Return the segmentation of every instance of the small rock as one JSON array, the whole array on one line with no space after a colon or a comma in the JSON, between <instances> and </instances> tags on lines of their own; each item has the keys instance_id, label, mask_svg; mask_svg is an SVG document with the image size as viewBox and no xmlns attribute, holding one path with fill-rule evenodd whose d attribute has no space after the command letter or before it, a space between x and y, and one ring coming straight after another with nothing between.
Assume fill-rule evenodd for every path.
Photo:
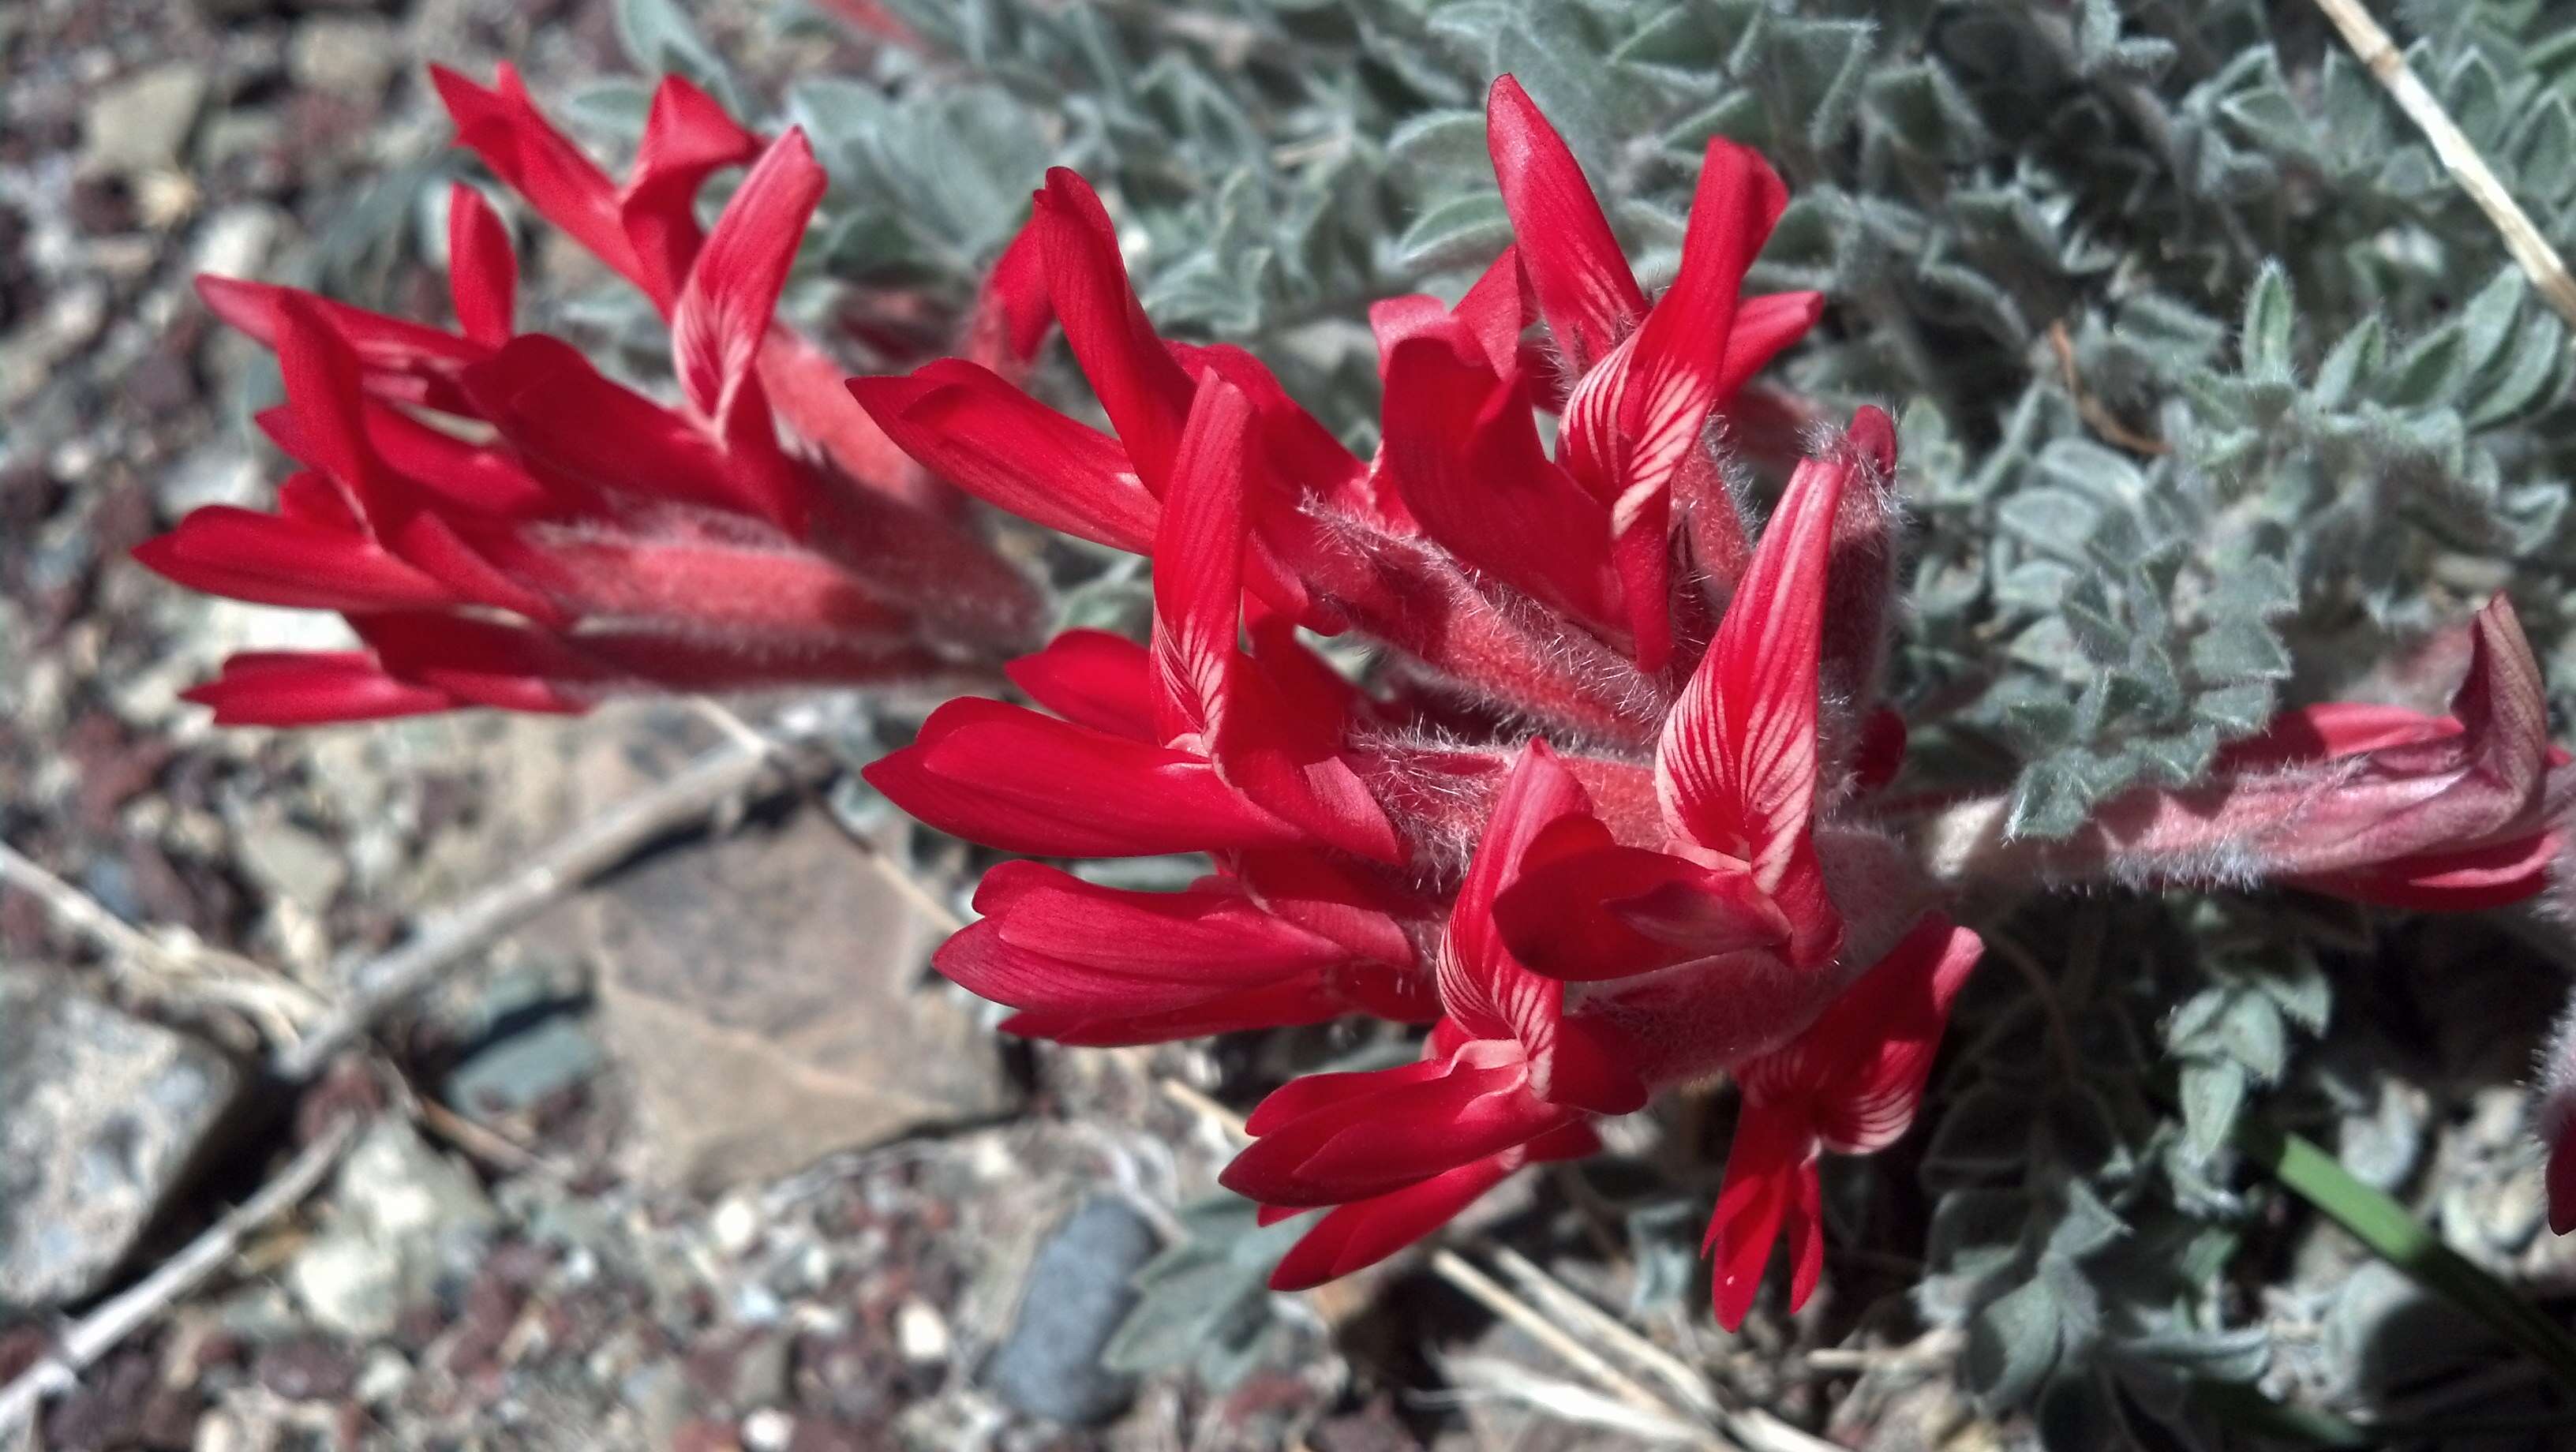
<instances>
[{"instance_id":1,"label":"small rock","mask_svg":"<svg viewBox=\"0 0 2576 1452\"><path fill-rule=\"evenodd\" d=\"M568 1013L553 1013L474 1051L447 1076L440 1089L444 1100L468 1114L511 1113L525 1110L593 1076L605 1064L605 1052L578 1019Z\"/></svg>"},{"instance_id":2,"label":"small rock","mask_svg":"<svg viewBox=\"0 0 2576 1452\"><path fill-rule=\"evenodd\" d=\"M262 1347L254 1363L254 1377L268 1390L292 1402L335 1401L351 1393L358 1381L358 1363L333 1340L307 1335Z\"/></svg>"},{"instance_id":3,"label":"small rock","mask_svg":"<svg viewBox=\"0 0 2576 1452\"><path fill-rule=\"evenodd\" d=\"M207 1044L136 1019L73 990L55 975L0 969L0 1139L0 1306L48 1306L88 1295L101 1287L169 1196L179 1187L240 1091L240 1077L223 1055Z\"/></svg>"},{"instance_id":4,"label":"small rock","mask_svg":"<svg viewBox=\"0 0 2576 1452\"><path fill-rule=\"evenodd\" d=\"M935 1308L917 1298L907 1298L897 1309L894 1322L898 1348L905 1360L917 1365L942 1363L947 1360L952 1351L952 1340L946 1321Z\"/></svg>"},{"instance_id":5,"label":"small rock","mask_svg":"<svg viewBox=\"0 0 2576 1452\"><path fill-rule=\"evenodd\" d=\"M297 85L371 103L380 97L391 77L399 50L388 23L371 16L315 15L299 23L295 30L288 50L288 73Z\"/></svg>"},{"instance_id":6,"label":"small rock","mask_svg":"<svg viewBox=\"0 0 2576 1452\"><path fill-rule=\"evenodd\" d=\"M356 1397L364 1406L377 1407L392 1403L402 1396L414 1379L415 1371L409 1360L391 1348L378 1348L369 1353L358 1375L353 1389Z\"/></svg>"},{"instance_id":7,"label":"small rock","mask_svg":"<svg viewBox=\"0 0 2576 1452\"><path fill-rule=\"evenodd\" d=\"M333 1216L285 1268L285 1282L317 1321L344 1335L363 1339L385 1336L394 1330L402 1308L430 1294L442 1272L471 1268L496 1217L473 1175L426 1144L405 1120L380 1118L352 1148L337 1173L331 1196Z\"/></svg>"},{"instance_id":8,"label":"small rock","mask_svg":"<svg viewBox=\"0 0 2576 1452\"><path fill-rule=\"evenodd\" d=\"M796 1420L788 1414L775 1408L763 1408L745 1417L741 1425L741 1442L748 1452L786 1452L796 1431Z\"/></svg>"},{"instance_id":9,"label":"small rock","mask_svg":"<svg viewBox=\"0 0 2576 1452\"><path fill-rule=\"evenodd\" d=\"M325 910L347 880L347 864L337 849L316 834L278 816L264 816L244 823L235 835L242 865L272 892L314 913Z\"/></svg>"},{"instance_id":10,"label":"small rock","mask_svg":"<svg viewBox=\"0 0 2576 1452\"><path fill-rule=\"evenodd\" d=\"M1135 1378L1101 1366L1100 1355L1136 1300L1129 1279L1156 1251L1155 1234L1142 1217L1121 1201L1100 1197L1086 1203L1042 1244L1031 1268L1017 1320L985 1369L984 1382L997 1397L1020 1411L1075 1426L1099 1425L1116 1416L1134 1396Z\"/></svg>"},{"instance_id":11,"label":"small rock","mask_svg":"<svg viewBox=\"0 0 2576 1452\"><path fill-rule=\"evenodd\" d=\"M402 1310L404 1273L400 1253L378 1244L361 1229L333 1227L310 1239L287 1268L288 1285L317 1323L343 1335L365 1340L386 1335L394 1330Z\"/></svg>"},{"instance_id":12,"label":"small rock","mask_svg":"<svg viewBox=\"0 0 2576 1452\"><path fill-rule=\"evenodd\" d=\"M992 1117L1015 1102L994 1038L955 991L919 980L936 932L901 895L858 863L848 842L817 812L804 812L776 830L755 830L654 858L574 905L589 918L590 953L599 961L602 1029L633 1078L656 1177L705 1190L786 1173L833 1151L871 1146L911 1131Z\"/></svg>"},{"instance_id":13,"label":"small rock","mask_svg":"<svg viewBox=\"0 0 2576 1452\"><path fill-rule=\"evenodd\" d=\"M175 62L148 69L95 93L85 113L82 166L85 171L130 173L175 166L205 99L207 84L201 70L189 63Z\"/></svg>"},{"instance_id":14,"label":"small rock","mask_svg":"<svg viewBox=\"0 0 2576 1452\"><path fill-rule=\"evenodd\" d=\"M730 1257L739 1258L756 1245L761 1229L760 1214L755 1202L746 1195L729 1195L718 1204L710 1219L710 1230L719 1249Z\"/></svg>"},{"instance_id":15,"label":"small rock","mask_svg":"<svg viewBox=\"0 0 2576 1452\"><path fill-rule=\"evenodd\" d=\"M265 266L284 218L276 208L252 202L224 207L207 221L196 244L193 270L218 276L249 279L256 278Z\"/></svg>"}]
</instances>

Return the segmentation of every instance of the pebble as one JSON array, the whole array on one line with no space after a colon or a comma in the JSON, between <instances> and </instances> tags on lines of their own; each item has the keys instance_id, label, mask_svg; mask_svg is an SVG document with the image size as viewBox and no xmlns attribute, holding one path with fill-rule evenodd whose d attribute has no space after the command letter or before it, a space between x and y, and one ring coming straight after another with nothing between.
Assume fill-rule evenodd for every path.
<instances>
[{"instance_id":1,"label":"pebble","mask_svg":"<svg viewBox=\"0 0 2576 1452\"><path fill-rule=\"evenodd\" d=\"M952 1341L946 1321L937 1310L918 1298L908 1298L898 1306L894 1320L898 1348L906 1361L916 1364L934 1364L947 1361L952 1349Z\"/></svg>"},{"instance_id":2,"label":"pebble","mask_svg":"<svg viewBox=\"0 0 2576 1452\"><path fill-rule=\"evenodd\" d=\"M84 115L83 170L97 172L137 172L175 166L206 97L206 78L193 63L175 62L157 66L96 91Z\"/></svg>"},{"instance_id":3,"label":"pebble","mask_svg":"<svg viewBox=\"0 0 2576 1452\"><path fill-rule=\"evenodd\" d=\"M1104 1197L1087 1201L1043 1243L1029 1272L1018 1319L984 1371L984 1383L998 1398L1020 1411L1075 1426L1096 1426L1112 1419L1134 1398L1135 1378L1102 1366L1100 1355L1135 1302L1129 1279L1157 1250L1153 1229L1123 1201Z\"/></svg>"},{"instance_id":4,"label":"pebble","mask_svg":"<svg viewBox=\"0 0 2576 1452\"><path fill-rule=\"evenodd\" d=\"M775 1408L765 1408L753 1412L744 1418L740 1428L743 1446L753 1452L785 1452L796 1431L795 1418Z\"/></svg>"}]
</instances>

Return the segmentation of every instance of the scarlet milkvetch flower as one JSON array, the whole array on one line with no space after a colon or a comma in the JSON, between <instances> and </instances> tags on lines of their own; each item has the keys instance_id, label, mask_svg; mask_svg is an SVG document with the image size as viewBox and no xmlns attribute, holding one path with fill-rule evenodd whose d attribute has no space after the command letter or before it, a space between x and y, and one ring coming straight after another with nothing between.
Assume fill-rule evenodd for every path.
<instances>
[{"instance_id":1,"label":"scarlet milkvetch flower","mask_svg":"<svg viewBox=\"0 0 2576 1452\"><path fill-rule=\"evenodd\" d=\"M825 178L798 132L763 145L682 80L661 87L630 180L620 189L541 119L507 69L496 92L438 73L464 139L565 229L644 289L670 318L681 403L669 407L606 378L565 341L515 328L516 257L502 221L471 187L450 193L451 333L289 289L207 276L198 287L216 313L277 352L287 400L259 422L302 470L282 486L276 513L208 506L136 551L141 562L183 585L254 602L343 612L363 650L235 655L217 680L188 693L227 723L300 724L405 715L468 706L570 712L621 688L710 689L786 683L925 684L980 677L1029 637L1040 612L1035 592L846 398L831 360L774 322L773 310ZM693 209L697 189L718 168L751 166L713 230L702 232ZM1007 361L1036 346L998 296L979 327L990 353Z\"/></svg>"},{"instance_id":2,"label":"scarlet milkvetch flower","mask_svg":"<svg viewBox=\"0 0 2576 1452\"><path fill-rule=\"evenodd\" d=\"M1132 1042L1361 1013L1434 1025L1423 1062L1397 1071L1296 1080L1263 1105L1229 1182L1279 1212L1335 1207L1279 1269L1283 1286L1343 1273L1423 1235L1523 1164L1589 1152L1594 1117L1638 1109L1652 1091L1781 1050L1922 918L1933 898L1865 806L1903 742L1875 701L1891 583L1893 428L1875 409L1792 477L1755 550L1710 437L1732 392L1817 316L1816 296L1741 297L1742 277L1786 200L1761 159L1724 140L1710 145L1674 286L1648 304L1566 147L1507 77L1492 94L1493 156L1519 239L1454 306L1408 297L1372 309L1384 376L1383 447L1364 461L1338 443L1247 353L1158 338L1128 283L1107 212L1077 176L1051 172L1021 243L1038 259L1047 305L1108 415L1108 434L1044 407L990 368L958 359L851 387L894 440L959 487L1034 520L1155 558L1152 644L1072 631L1011 670L1040 711L989 699L949 703L868 778L914 815L964 837L1038 856L1210 853L1211 878L1179 894L1113 890L1034 863L997 869L937 964L961 984L1019 1010L1010 1028L1074 1043ZM1299 639L1299 628L1372 636L1388 654L1364 688L1335 673ZM1553 454L1536 415L1562 411Z\"/></svg>"},{"instance_id":3,"label":"scarlet milkvetch flower","mask_svg":"<svg viewBox=\"0 0 2576 1452\"><path fill-rule=\"evenodd\" d=\"M1951 809L1925 829L1929 855L1942 874L1962 878L2076 879L2106 877L2149 885L2283 884L2365 903L2430 910L2474 910L2524 901L2542 893L2565 843L2564 821L2576 797L2576 759L2550 741L2542 674L2509 602L2498 595L2468 623L2468 668L2445 716L2385 705L2333 702L2285 712L2257 736L2229 747L2203 779L2182 788L2141 788L2113 797L2067 840L2006 840L1999 802L1973 802Z\"/></svg>"}]
</instances>

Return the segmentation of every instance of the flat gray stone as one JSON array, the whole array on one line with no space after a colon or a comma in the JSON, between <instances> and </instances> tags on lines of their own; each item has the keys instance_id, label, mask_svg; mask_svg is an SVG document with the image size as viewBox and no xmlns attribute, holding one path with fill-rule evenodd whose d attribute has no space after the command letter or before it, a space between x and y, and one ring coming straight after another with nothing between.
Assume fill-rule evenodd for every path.
<instances>
[{"instance_id":1,"label":"flat gray stone","mask_svg":"<svg viewBox=\"0 0 2576 1452\"><path fill-rule=\"evenodd\" d=\"M586 951L599 965L600 1025L613 1055L632 1080L653 1178L709 1192L790 1172L830 1153L880 1144L908 1133L992 1117L1016 1103L997 1042L965 995L926 974L926 960L941 934L818 812L804 810L779 827L751 827L723 839L664 852L579 899Z\"/></svg>"},{"instance_id":2,"label":"flat gray stone","mask_svg":"<svg viewBox=\"0 0 2576 1452\"><path fill-rule=\"evenodd\" d=\"M129 1015L73 989L58 975L0 969L0 1306L52 1306L100 1292L197 1160L203 1143L230 1110L243 1085L231 1062L210 1045Z\"/></svg>"},{"instance_id":3,"label":"flat gray stone","mask_svg":"<svg viewBox=\"0 0 2576 1452\"><path fill-rule=\"evenodd\" d=\"M1158 1249L1154 1231L1131 1207L1110 1197L1087 1201L1050 1236L1032 1262L1017 1321L984 1370L984 1384L1002 1401L1022 1412L1075 1426L1095 1426L1115 1418L1135 1396L1136 1378L1103 1366L1102 1353L1137 1299L1130 1278Z\"/></svg>"}]
</instances>

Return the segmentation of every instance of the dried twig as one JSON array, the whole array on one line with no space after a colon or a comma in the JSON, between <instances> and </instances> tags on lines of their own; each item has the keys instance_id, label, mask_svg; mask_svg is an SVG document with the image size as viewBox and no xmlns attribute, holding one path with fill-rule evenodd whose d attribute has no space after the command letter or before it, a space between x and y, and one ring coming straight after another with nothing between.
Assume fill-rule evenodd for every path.
<instances>
[{"instance_id":1,"label":"dried twig","mask_svg":"<svg viewBox=\"0 0 2576 1452\"><path fill-rule=\"evenodd\" d=\"M408 942L361 965L351 976L351 994L301 1041L272 1056L273 1072L292 1083L309 1078L387 1013L435 981L439 974L662 834L704 816L757 781L772 759L768 746L732 741L702 754L672 778L625 801L538 852L523 868L430 919Z\"/></svg>"},{"instance_id":2,"label":"dried twig","mask_svg":"<svg viewBox=\"0 0 2576 1452\"><path fill-rule=\"evenodd\" d=\"M292 1037L300 1025L320 1012L320 1000L299 984L253 961L211 947L174 948L118 917L90 896L5 843L0 843L0 881L25 891L44 905L57 921L94 943L116 971L139 973L151 979L151 991L177 998L223 1003L253 1015L282 1036Z\"/></svg>"},{"instance_id":3,"label":"dried twig","mask_svg":"<svg viewBox=\"0 0 2576 1452\"><path fill-rule=\"evenodd\" d=\"M0 1438L14 1435L29 1424L43 1398L72 1388L79 1374L228 1263L249 1236L299 1203L329 1173L358 1131L359 1121L347 1118L303 1149L278 1175L136 1285L96 1307L62 1335L53 1352L0 1390Z\"/></svg>"},{"instance_id":4,"label":"dried twig","mask_svg":"<svg viewBox=\"0 0 2576 1452\"><path fill-rule=\"evenodd\" d=\"M2427 139L2455 181L2497 229L2511 255L2547 303L2572 326L2576 326L2576 282L2563 259L2520 206L2437 99L2407 65L2400 49L2358 0L2315 0L2356 56Z\"/></svg>"},{"instance_id":5,"label":"dried twig","mask_svg":"<svg viewBox=\"0 0 2576 1452\"><path fill-rule=\"evenodd\" d=\"M1624 1403L1652 1416L1687 1424L1691 1419L1515 1295L1451 1249L1435 1250L1430 1261L1435 1273L1500 1317L1519 1328L1565 1362Z\"/></svg>"},{"instance_id":6,"label":"dried twig","mask_svg":"<svg viewBox=\"0 0 2576 1452\"><path fill-rule=\"evenodd\" d=\"M873 839L818 801L827 818L860 853L871 869L931 923L945 933L955 934L968 924L944 898L921 880L883 843ZM737 741L788 760L786 746L778 737L762 730L719 701L703 696L691 698L691 705Z\"/></svg>"}]
</instances>

